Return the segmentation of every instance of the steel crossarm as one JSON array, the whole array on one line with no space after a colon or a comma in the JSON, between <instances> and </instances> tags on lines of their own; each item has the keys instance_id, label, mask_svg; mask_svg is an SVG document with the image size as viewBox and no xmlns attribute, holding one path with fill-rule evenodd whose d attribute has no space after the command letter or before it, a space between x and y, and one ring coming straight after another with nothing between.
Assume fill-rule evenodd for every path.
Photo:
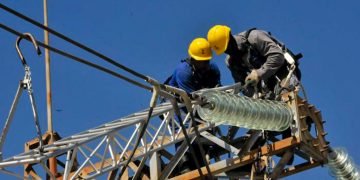
<instances>
[{"instance_id":1,"label":"steel crossarm","mask_svg":"<svg viewBox=\"0 0 360 180\"><path fill-rule=\"evenodd\" d=\"M158 105L154 108L148 125L144 134L141 138L141 143L135 148L135 142L139 135L140 130L146 120L149 109L137 112L74 135L59 140L49 145L44 145L42 153L34 149L6 159L0 162L0 169L8 174L16 174L8 170L11 166L37 166L50 177L56 177L57 175L52 174L45 166L47 160L55 157L59 160L64 161L62 179L74 179L81 178L90 179L114 172L124 166L133 151L134 155L130 161L127 171L135 173L144 167L137 167L136 163L143 157L152 157L154 153L160 152L162 150L167 150L177 143L184 140L184 135L180 126L172 103L167 102ZM211 124L195 117L196 125L203 138L211 141L235 155L239 152L240 149L235 148L205 131L217 125ZM186 131L191 139L195 138L196 134L192 125L195 122L191 120L190 114L181 113L181 118L186 126ZM178 161L174 161L167 169L172 169L177 165ZM218 89L225 90L235 88L230 85L228 88ZM179 108L184 107L184 104L178 103ZM36 173L35 170L33 174L28 173L29 177ZM36 178L34 176L27 178ZM196 101L191 104L195 105ZM170 175L171 171L166 174Z\"/></svg>"},{"instance_id":2,"label":"steel crossarm","mask_svg":"<svg viewBox=\"0 0 360 180\"><path fill-rule=\"evenodd\" d=\"M133 146L135 138L138 136L139 129L146 118L148 109L127 116L104 124L99 126L62 139L53 143L54 144L44 146L42 154L36 150L31 150L0 161L0 168L6 168L10 166L16 166L28 164L41 164L50 158L66 154L66 158L64 178L72 178L76 178L85 167L93 167L92 174L88 174L86 178L92 178L115 169L121 167L129 152L136 150L133 160L140 158L147 154L155 152L175 143L182 141L184 137L174 117L173 106L169 103L164 103L159 105L155 108L149 125L143 138L148 143L143 143L135 150ZM200 124L198 129L202 132L209 128L209 124L197 119ZM70 170L76 159L79 166L77 171L70 176ZM189 137L195 137L194 131L187 129L189 133ZM163 121L158 116L163 114L165 115ZM184 121L189 121L186 117ZM108 161L110 157L111 162ZM127 137L125 134L129 134Z\"/></svg>"}]
</instances>

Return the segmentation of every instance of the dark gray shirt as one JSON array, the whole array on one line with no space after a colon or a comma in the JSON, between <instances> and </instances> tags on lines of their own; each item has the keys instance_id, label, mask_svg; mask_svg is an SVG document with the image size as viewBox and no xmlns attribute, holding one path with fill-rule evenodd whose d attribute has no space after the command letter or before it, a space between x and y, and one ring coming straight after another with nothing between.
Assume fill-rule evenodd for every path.
<instances>
[{"instance_id":1,"label":"dark gray shirt","mask_svg":"<svg viewBox=\"0 0 360 180\"><path fill-rule=\"evenodd\" d=\"M243 82L248 73L255 69L262 80L266 81L270 77L276 73L279 69L284 64L285 60L282 48L278 45L277 40L274 40L267 32L260 30L252 30L248 37L248 41L251 45L251 49L243 51L246 53L241 57L232 57L228 56L226 59L226 62L231 72L233 77L236 82ZM239 48L240 49L245 47L243 45L246 40L245 35L246 32L242 32L234 36ZM240 63L229 63L229 61L240 61Z\"/></svg>"}]
</instances>

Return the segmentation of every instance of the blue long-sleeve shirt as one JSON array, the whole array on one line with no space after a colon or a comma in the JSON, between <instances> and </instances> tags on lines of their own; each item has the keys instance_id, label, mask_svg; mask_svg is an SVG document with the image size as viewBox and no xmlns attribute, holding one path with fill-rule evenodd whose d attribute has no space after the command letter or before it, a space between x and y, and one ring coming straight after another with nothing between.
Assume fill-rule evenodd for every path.
<instances>
[{"instance_id":1,"label":"blue long-sleeve shirt","mask_svg":"<svg viewBox=\"0 0 360 180\"><path fill-rule=\"evenodd\" d=\"M211 62L210 61L210 66L209 70L204 73L201 73L194 71L189 63L185 61L183 61L178 65L173 74L168 84L175 87L185 90L188 93L199 90L205 88L212 88L218 85L221 85L220 76L220 72L218 67L215 63Z\"/></svg>"}]
</instances>

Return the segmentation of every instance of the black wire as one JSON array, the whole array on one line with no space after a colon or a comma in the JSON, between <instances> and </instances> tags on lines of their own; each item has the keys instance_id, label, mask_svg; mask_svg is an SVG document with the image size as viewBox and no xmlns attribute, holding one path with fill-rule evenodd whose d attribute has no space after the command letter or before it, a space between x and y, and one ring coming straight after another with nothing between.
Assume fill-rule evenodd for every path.
<instances>
[{"instance_id":1,"label":"black wire","mask_svg":"<svg viewBox=\"0 0 360 180\"><path fill-rule=\"evenodd\" d=\"M148 90L152 90L152 88L129 78L113 71L96 64L90 62L83 59L70 54L58 49L47 45L41 42L36 40L37 44L40 46L50 50L60 55L67 57L71 59L89 66L109 74L122 79L128 82ZM1 28L15 35L20 36L29 41L28 37L17 31L0 23L0 28Z\"/></svg>"},{"instance_id":2,"label":"black wire","mask_svg":"<svg viewBox=\"0 0 360 180\"><path fill-rule=\"evenodd\" d=\"M38 22L4 5L0 2L0 8L1 8L10 13L20 18L25 20L38 27L46 30L50 33L72 44L81 48L90 53L95 55L112 64L134 75L147 81L148 77L125 66L106 56L82 44L76 41L75 41L68 37L50 28L45 26Z\"/></svg>"},{"instance_id":3,"label":"black wire","mask_svg":"<svg viewBox=\"0 0 360 180\"><path fill-rule=\"evenodd\" d=\"M186 142L189 147L190 153L191 154L193 159L194 159L195 165L197 167L199 174L202 180L203 178L204 180L204 176L203 174L200 166L198 160L197 156L196 158L195 150L194 150L189 137L186 131L186 129L184 125L180 115L178 113L177 116L178 120L179 118L179 123L185 138Z\"/></svg>"},{"instance_id":4,"label":"black wire","mask_svg":"<svg viewBox=\"0 0 360 180\"><path fill-rule=\"evenodd\" d=\"M203 148L202 146L200 133L199 133L197 125L195 124L196 122L194 116L192 112L190 112L190 116L193 123L194 128L196 136L199 138L199 143L197 143L198 147L199 147L200 153L202 157L203 163L204 163L206 168L208 172L208 176L207 176L208 178L212 179L212 174L209 167L207 162L206 162L204 149Z\"/></svg>"},{"instance_id":5,"label":"black wire","mask_svg":"<svg viewBox=\"0 0 360 180\"><path fill-rule=\"evenodd\" d=\"M136 150L137 149L142 137L144 134L149 122L154 108L150 106L147 118L143 125L138 137L135 145L133 150L131 154L128 158L125 164L122 168L120 172L119 177L121 177L125 171L127 167L134 155ZM146 146L145 147L146 149Z\"/></svg>"}]
</instances>

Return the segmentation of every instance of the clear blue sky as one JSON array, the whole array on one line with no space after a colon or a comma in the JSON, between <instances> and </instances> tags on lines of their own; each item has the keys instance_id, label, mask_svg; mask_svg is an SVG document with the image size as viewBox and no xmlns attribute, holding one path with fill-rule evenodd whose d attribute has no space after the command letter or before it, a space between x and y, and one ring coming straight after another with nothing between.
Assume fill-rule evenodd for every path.
<instances>
[{"instance_id":1,"label":"clear blue sky","mask_svg":"<svg viewBox=\"0 0 360 180\"><path fill-rule=\"evenodd\" d=\"M186 57L188 44L196 37L205 37L208 29L214 24L227 24L236 33L252 27L268 30L295 52L302 52L304 57L301 61L302 79L311 103L321 110L325 121L325 130L329 133L327 137L333 147L345 147L356 162L360 163L360 145L358 132L360 125L358 116L359 110L359 73L360 61L359 57L360 27L360 2L355 0L342 1L328 0L281 1L277 0L227 1L204 0L160 1L137 0L131 1L85 1L61 0L63 1L48 1L49 26L58 31L142 73L163 81L172 71L182 58ZM97 126L106 122L132 113L147 107L149 103L150 93L126 82L52 53L52 65L53 111L54 129L63 137ZM24 73L15 49L15 36L0 29L0 83L0 126L2 127L7 115L19 81L23 78ZM27 94L23 94L5 145L5 156L22 152L24 143L36 135ZM42 130L46 131L46 111L44 63L44 56L37 57L30 44L24 41L21 45L32 71L33 86L39 112ZM2 3L39 21L43 21L42 1L24 1L2 0ZM43 30L0 10L0 22L22 32L29 32L43 42ZM70 52L84 58L116 70L99 59L53 36L49 36L51 45ZM327 168L317 168L286 178L289 179L330 179ZM223 84L231 84L233 80L224 64L224 56L214 56L213 60L220 66Z\"/></svg>"}]
</instances>

